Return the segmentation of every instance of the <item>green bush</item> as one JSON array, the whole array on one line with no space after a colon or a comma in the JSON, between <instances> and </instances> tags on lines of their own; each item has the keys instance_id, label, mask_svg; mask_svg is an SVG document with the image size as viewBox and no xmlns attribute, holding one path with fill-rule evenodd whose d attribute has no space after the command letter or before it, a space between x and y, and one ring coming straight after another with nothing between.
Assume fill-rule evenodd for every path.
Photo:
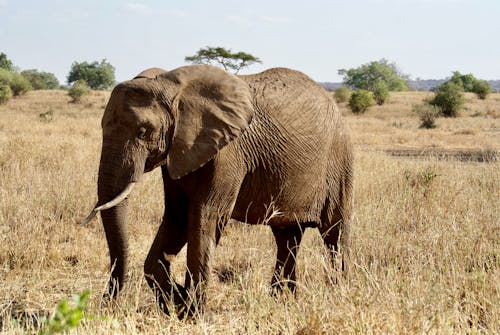
<instances>
[{"instance_id":1,"label":"green bush","mask_svg":"<svg viewBox=\"0 0 500 335\"><path fill-rule=\"evenodd\" d=\"M381 81L385 83L390 91L404 91L408 90L407 82L409 78L407 75L402 73L398 68L395 63L391 63L385 59L364 64L357 68L345 69L340 69L338 72L343 78L344 85L348 86L355 89L363 89L373 91L376 83Z\"/></svg>"},{"instance_id":2,"label":"green bush","mask_svg":"<svg viewBox=\"0 0 500 335\"><path fill-rule=\"evenodd\" d=\"M385 82L381 81L378 81L375 85L373 91L373 95L375 100L378 105L382 105L386 102L389 97L389 90L388 86Z\"/></svg>"},{"instance_id":3,"label":"green bush","mask_svg":"<svg viewBox=\"0 0 500 335\"><path fill-rule=\"evenodd\" d=\"M12 90L11 90L9 85L5 83L1 82L0 83L0 104L6 103L12 96Z\"/></svg>"},{"instance_id":4,"label":"green bush","mask_svg":"<svg viewBox=\"0 0 500 335\"><path fill-rule=\"evenodd\" d=\"M76 102L74 103L80 102L82 97L89 94L90 92L90 88L84 80L77 80L68 91L68 95L73 99L72 102Z\"/></svg>"},{"instance_id":5,"label":"green bush","mask_svg":"<svg viewBox=\"0 0 500 335\"><path fill-rule=\"evenodd\" d=\"M18 73L13 71L10 71L0 68L0 82L9 86L12 92L13 96L19 96L24 94L32 89L32 88L28 80Z\"/></svg>"},{"instance_id":6,"label":"green bush","mask_svg":"<svg viewBox=\"0 0 500 335\"><path fill-rule=\"evenodd\" d=\"M349 106L353 113L363 113L371 106L375 105L375 101L373 97L373 93L367 90L359 89L352 93L349 102Z\"/></svg>"},{"instance_id":7,"label":"green bush","mask_svg":"<svg viewBox=\"0 0 500 335\"><path fill-rule=\"evenodd\" d=\"M473 88L474 84L478 81L472 74L462 74L458 71L454 71L452 77L448 80L458 85L462 86L463 90L466 92L473 92Z\"/></svg>"},{"instance_id":8,"label":"green bush","mask_svg":"<svg viewBox=\"0 0 500 335\"><path fill-rule=\"evenodd\" d=\"M15 68L11 60L9 60L6 54L2 52L1 54L0 52L0 69L4 69L8 71L14 71Z\"/></svg>"},{"instance_id":9,"label":"green bush","mask_svg":"<svg viewBox=\"0 0 500 335\"><path fill-rule=\"evenodd\" d=\"M436 90L434 98L429 102L431 105L435 106L440 109L441 114L446 117L457 117L460 111L463 107L465 100L462 86L451 81L448 81L439 86Z\"/></svg>"},{"instance_id":10,"label":"green bush","mask_svg":"<svg viewBox=\"0 0 500 335\"><path fill-rule=\"evenodd\" d=\"M29 81L31 85L34 90L39 90L56 89L59 87L59 83L57 79L54 74L46 72L42 72L35 69L28 70L21 71L21 75Z\"/></svg>"},{"instance_id":11,"label":"green bush","mask_svg":"<svg viewBox=\"0 0 500 335\"><path fill-rule=\"evenodd\" d=\"M436 126L435 119L439 116L440 112L438 108L426 102L418 105L414 105L412 110L419 116L421 123L420 128L424 128L429 129L435 128Z\"/></svg>"},{"instance_id":12,"label":"green bush","mask_svg":"<svg viewBox=\"0 0 500 335\"><path fill-rule=\"evenodd\" d=\"M115 68L104 59L100 62L95 61L91 63L85 62L80 63L76 62L72 64L70 72L67 77L68 85L79 80L84 80L91 89L100 90L108 89L115 84Z\"/></svg>"},{"instance_id":13,"label":"green bush","mask_svg":"<svg viewBox=\"0 0 500 335\"><path fill-rule=\"evenodd\" d=\"M12 90L14 96L18 96L26 94L28 91L32 90L32 88L30 82L24 77L20 74L16 72L12 72L12 78L10 84L10 86Z\"/></svg>"},{"instance_id":14,"label":"green bush","mask_svg":"<svg viewBox=\"0 0 500 335\"><path fill-rule=\"evenodd\" d=\"M487 81L481 80L477 80L474 84L472 90L476 94L478 98L484 100L491 92L491 87Z\"/></svg>"},{"instance_id":15,"label":"green bush","mask_svg":"<svg viewBox=\"0 0 500 335\"><path fill-rule=\"evenodd\" d=\"M343 103L349 101L350 98L352 93L352 90L345 86L343 86L335 90L334 95L336 102L341 103Z\"/></svg>"},{"instance_id":16,"label":"green bush","mask_svg":"<svg viewBox=\"0 0 500 335\"><path fill-rule=\"evenodd\" d=\"M487 81L477 79L471 74L466 74L464 75L457 71L455 71L449 81L454 83L462 87L465 92L471 92L475 93L479 99L485 99L491 92L491 87Z\"/></svg>"}]
</instances>

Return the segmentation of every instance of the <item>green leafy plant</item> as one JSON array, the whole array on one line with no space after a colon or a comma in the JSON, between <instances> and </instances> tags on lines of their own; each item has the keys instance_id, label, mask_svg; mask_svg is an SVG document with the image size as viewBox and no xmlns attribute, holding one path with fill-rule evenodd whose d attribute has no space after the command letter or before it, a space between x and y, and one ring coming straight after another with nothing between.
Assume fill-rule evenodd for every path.
<instances>
[{"instance_id":1,"label":"green leafy plant","mask_svg":"<svg viewBox=\"0 0 500 335\"><path fill-rule=\"evenodd\" d=\"M462 87L465 92L471 92L476 93L479 99L485 99L491 92L491 87L487 81L481 80L478 79L471 74L462 74L458 71L455 71L449 81L454 83Z\"/></svg>"},{"instance_id":2,"label":"green leafy plant","mask_svg":"<svg viewBox=\"0 0 500 335\"><path fill-rule=\"evenodd\" d=\"M427 102L419 105L414 105L412 110L419 116L421 123L420 128L424 128L429 129L435 128L437 126L435 122L436 118L439 116L440 112L438 108Z\"/></svg>"},{"instance_id":3,"label":"green leafy plant","mask_svg":"<svg viewBox=\"0 0 500 335\"><path fill-rule=\"evenodd\" d=\"M382 105L386 102L389 97L389 90L388 86L385 82L381 81L379 81L375 83L373 90L373 95L375 100L378 105Z\"/></svg>"},{"instance_id":4,"label":"green leafy plant","mask_svg":"<svg viewBox=\"0 0 500 335\"><path fill-rule=\"evenodd\" d=\"M343 103L349 101L350 98L353 91L346 86L343 86L335 90L334 94L335 100L339 103Z\"/></svg>"},{"instance_id":5,"label":"green leafy plant","mask_svg":"<svg viewBox=\"0 0 500 335\"><path fill-rule=\"evenodd\" d=\"M29 81L31 85L34 90L38 90L57 89L59 86L59 82L54 74L46 72L42 72L35 69L31 69L29 70L25 70L21 72L21 75Z\"/></svg>"},{"instance_id":6,"label":"green leafy plant","mask_svg":"<svg viewBox=\"0 0 500 335\"><path fill-rule=\"evenodd\" d=\"M14 96L18 96L26 94L28 91L32 90L32 88L30 82L20 74L16 72L12 72L12 75L10 85L11 88Z\"/></svg>"},{"instance_id":7,"label":"green leafy plant","mask_svg":"<svg viewBox=\"0 0 500 335\"><path fill-rule=\"evenodd\" d=\"M448 81L439 86L435 91L435 95L433 99L429 101L430 104L440 109L442 115L446 117L457 117L460 111L463 107L465 100L462 86L451 81Z\"/></svg>"},{"instance_id":8,"label":"green leafy plant","mask_svg":"<svg viewBox=\"0 0 500 335\"><path fill-rule=\"evenodd\" d=\"M64 332L75 328L79 326L81 320L82 320L86 317L85 312L87 307L90 291L87 290L78 295L74 295L71 301L64 299L58 304L52 316L48 319L43 319L42 324L40 328L39 335L50 335Z\"/></svg>"},{"instance_id":9,"label":"green leafy plant","mask_svg":"<svg viewBox=\"0 0 500 335\"><path fill-rule=\"evenodd\" d=\"M10 88L13 96L19 96L24 94L31 90L32 88L28 80L18 73L13 71L5 70L7 69L0 68L0 83L7 84Z\"/></svg>"},{"instance_id":10,"label":"green leafy plant","mask_svg":"<svg viewBox=\"0 0 500 335\"><path fill-rule=\"evenodd\" d=\"M449 80L449 81L461 86L465 92L473 92L473 89L474 85L478 80L471 74L462 74L458 71L454 71L452 76Z\"/></svg>"},{"instance_id":11,"label":"green leafy plant","mask_svg":"<svg viewBox=\"0 0 500 335\"><path fill-rule=\"evenodd\" d=\"M7 55L6 54L2 52L1 54L0 52L0 69L4 69L10 71L14 71L15 69L15 68L12 61L8 59Z\"/></svg>"},{"instance_id":12,"label":"green leafy plant","mask_svg":"<svg viewBox=\"0 0 500 335\"><path fill-rule=\"evenodd\" d=\"M89 87L95 90L101 90L108 89L115 84L115 69L105 58L99 62L95 61L91 63L85 61L80 63L76 62L73 63L67 78L68 84L70 84L82 80L86 82Z\"/></svg>"},{"instance_id":13,"label":"green leafy plant","mask_svg":"<svg viewBox=\"0 0 500 335\"><path fill-rule=\"evenodd\" d=\"M73 99L72 102L77 103L81 101L82 97L89 94L91 90L90 89L90 88L84 80L77 80L68 91L68 95Z\"/></svg>"},{"instance_id":14,"label":"green leafy plant","mask_svg":"<svg viewBox=\"0 0 500 335\"><path fill-rule=\"evenodd\" d=\"M368 90L373 92L377 83L380 82L384 82L387 86L388 90L393 91L403 91L408 90L407 82L409 77L401 72L397 67L395 63L391 63L385 59L382 59L378 61L373 61L367 64L364 64L357 68L347 69L341 69L337 72L343 77L344 84L354 89L361 89Z\"/></svg>"},{"instance_id":15,"label":"green leafy plant","mask_svg":"<svg viewBox=\"0 0 500 335\"><path fill-rule=\"evenodd\" d=\"M349 102L349 106L353 113L363 113L371 106L375 105L375 101L373 97L373 93L366 90L360 89L354 92L353 92L350 98Z\"/></svg>"},{"instance_id":16,"label":"green leafy plant","mask_svg":"<svg viewBox=\"0 0 500 335\"><path fill-rule=\"evenodd\" d=\"M473 88L473 92L476 93L476 94L478 98L483 100L487 98L487 97L491 92L491 87L487 81L482 80L478 80L474 83Z\"/></svg>"},{"instance_id":17,"label":"green leafy plant","mask_svg":"<svg viewBox=\"0 0 500 335\"><path fill-rule=\"evenodd\" d=\"M11 97L12 99L12 91L9 85L5 83L0 82L0 104L6 103Z\"/></svg>"}]
</instances>

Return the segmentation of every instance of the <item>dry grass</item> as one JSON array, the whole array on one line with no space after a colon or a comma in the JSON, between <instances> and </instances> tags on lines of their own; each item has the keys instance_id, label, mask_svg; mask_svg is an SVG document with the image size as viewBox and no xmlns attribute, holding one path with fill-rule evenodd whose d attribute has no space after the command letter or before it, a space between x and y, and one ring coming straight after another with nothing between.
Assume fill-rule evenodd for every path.
<instances>
[{"instance_id":1,"label":"dry grass","mask_svg":"<svg viewBox=\"0 0 500 335\"><path fill-rule=\"evenodd\" d=\"M358 116L350 114L345 104L341 104L342 111L349 116L348 121L352 131L355 144L372 148L417 147L451 148L470 149L492 148L500 150L500 93L491 94L486 100L478 100L474 94L466 93L466 105L459 118L437 118L437 129L418 129L420 121L412 110L412 106L421 103L424 99L434 94L427 92L392 92L390 100L384 105L373 107L363 115Z\"/></svg>"},{"instance_id":2,"label":"dry grass","mask_svg":"<svg viewBox=\"0 0 500 335\"><path fill-rule=\"evenodd\" d=\"M500 162L478 163L428 157L419 160L393 157L367 148L426 147L499 150L500 94L494 94L484 102L468 97L468 109L460 119L439 119L439 128L431 130L418 129L418 118L411 113L411 105L420 102L426 93L395 93L390 104L372 109L363 116L347 115L356 145L356 217L353 229L354 269L351 279L333 284L336 275L326 260L317 231L307 231L298 260L298 293L296 299L288 295L276 299L266 293L276 251L268 227L253 227L235 224L228 228L216 253L207 313L194 321L183 321L161 315L142 276L142 265L162 214L160 175L157 170L147 175L131 198L131 261L130 282L117 304L108 304L100 298L106 290L108 267L107 249L102 228L96 219L85 228L77 225L96 201L96 178L100 146L100 118L109 93L95 93L82 104L68 104L69 98L59 91L34 92L0 107L0 330L7 334L29 333L40 315L47 315L62 298L91 288L90 318L74 333L103 334L309 334L362 333L398 334L429 333L500 333L500 226L499 222ZM174 271L181 281L185 257L185 250L174 265Z\"/></svg>"}]
</instances>

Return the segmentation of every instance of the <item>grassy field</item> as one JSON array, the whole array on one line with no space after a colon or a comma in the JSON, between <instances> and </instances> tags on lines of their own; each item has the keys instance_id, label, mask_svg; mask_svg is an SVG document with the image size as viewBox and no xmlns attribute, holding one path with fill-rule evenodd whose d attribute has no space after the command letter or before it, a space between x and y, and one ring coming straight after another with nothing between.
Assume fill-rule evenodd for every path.
<instances>
[{"instance_id":1,"label":"grassy field","mask_svg":"<svg viewBox=\"0 0 500 335\"><path fill-rule=\"evenodd\" d=\"M449 155L440 160L440 152L470 151L492 153L500 151L500 94L493 94L483 102L468 94L466 109L457 119L438 119L438 128L430 130L419 129L419 120L411 111L412 105L421 102L430 93L410 92L393 94L390 102L356 117L341 106L351 128L356 149L355 218L352 234L354 271L350 280L344 280L331 269L317 231L307 231L298 258L298 292L295 298L286 294L276 299L267 293L276 253L271 231L265 226L256 227L234 224L227 228L215 255L213 277L209 287L207 312L195 320L183 321L161 314L143 277L142 266L163 212L159 170L148 173L131 196L130 236L131 260L129 284L117 303L108 303L101 298L106 289L109 267L106 242L99 218L84 228L78 225L95 203L97 171L100 152L100 119L110 92L94 92L80 104L71 104L64 91L33 91L0 107L0 332L8 334L34 333L41 317L48 316L62 299L90 288L91 294L88 314L81 326L69 333L106 334L330 334L500 333L500 161L485 162L465 161L462 156ZM174 264L174 273L181 282L186 257L184 249ZM428 153L405 156L405 152Z\"/></svg>"}]
</instances>

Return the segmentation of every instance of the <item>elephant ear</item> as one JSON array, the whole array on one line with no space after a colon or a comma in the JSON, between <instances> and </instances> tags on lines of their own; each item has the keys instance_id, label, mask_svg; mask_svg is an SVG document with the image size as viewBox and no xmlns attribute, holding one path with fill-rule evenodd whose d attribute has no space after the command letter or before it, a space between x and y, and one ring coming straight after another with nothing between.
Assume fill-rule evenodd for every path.
<instances>
[{"instance_id":1,"label":"elephant ear","mask_svg":"<svg viewBox=\"0 0 500 335\"><path fill-rule=\"evenodd\" d=\"M205 65L193 65L179 68L160 76L179 85L179 92L173 100L171 107L175 122L173 137L167 157L167 167L171 178L178 179L193 171L198 169L214 157L218 151L240 135L249 125L253 112L250 90L247 84L236 76L216 67Z\"/></svg>"}]
</instances>

